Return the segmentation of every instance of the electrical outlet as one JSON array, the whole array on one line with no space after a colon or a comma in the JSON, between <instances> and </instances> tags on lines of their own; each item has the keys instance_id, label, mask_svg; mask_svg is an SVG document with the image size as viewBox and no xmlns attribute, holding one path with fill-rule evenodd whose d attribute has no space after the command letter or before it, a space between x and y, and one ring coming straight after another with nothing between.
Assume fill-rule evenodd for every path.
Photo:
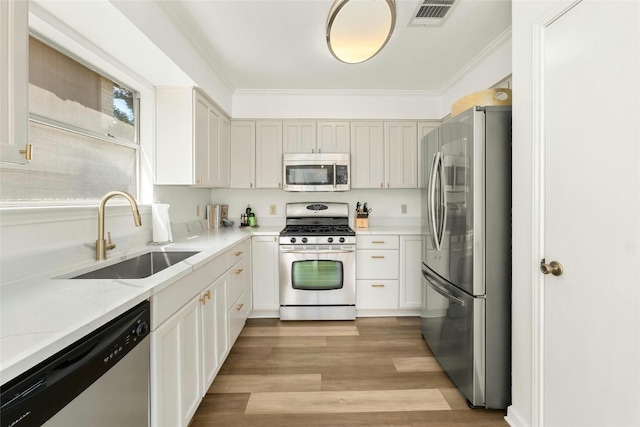
<instances>
[{"instance_id":1,"label":"electrical outlet","mask_svg":"<svg viewBox=\"0 0 640 427\"><path fill-rule=\"evenodd\" d=\"M196 205L196 216L199 217L200 215L200 206L198 205Z\"/></svg>"},{"instance_id":2,"label":"electrical outlet","mask_svg":"<svg viewBox=\"0 0 640 427\"><path fill-rule=\"evenodd\" d=\"M407 214L407 205L405 204L401 204L401 214Z\"/></svg>"},{"instance_id":3,"label":"electrical outlet","mask_svg":"<svg viewBox=\"0 0 640 427\"><path fill-rule=\"evenodd\" d=\"M275 204L271 204L269 208L270 215L276 215L277 213L277 205Z\"/></svg>"}]
</instances>

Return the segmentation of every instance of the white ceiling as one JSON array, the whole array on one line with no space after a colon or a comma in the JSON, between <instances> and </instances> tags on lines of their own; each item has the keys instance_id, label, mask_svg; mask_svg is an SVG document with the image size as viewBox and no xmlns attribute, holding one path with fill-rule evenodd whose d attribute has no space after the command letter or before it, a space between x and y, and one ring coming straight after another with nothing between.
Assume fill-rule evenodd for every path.
<instances>
[{"instance_id":1,"label":"white ceiling","mask_svg":"<svg viewBox=\"0 0 640 427\"><path fill-rule=\"evenodd\" d=\"M183 32L217 70L219 77L233 89L313 90L318 89L349 90L413 90L442 91L494 43L509 34L511 25L511 0L460 0L442 27L408 27L409 23L419 4L420 0L396 0L397 18L395 30L386 47L374 59L358 64L344 64L333 58L326 45L325 26L333 0L175 0L162 3L162 7L180 26Z\"/></svg>"}]
</instances>

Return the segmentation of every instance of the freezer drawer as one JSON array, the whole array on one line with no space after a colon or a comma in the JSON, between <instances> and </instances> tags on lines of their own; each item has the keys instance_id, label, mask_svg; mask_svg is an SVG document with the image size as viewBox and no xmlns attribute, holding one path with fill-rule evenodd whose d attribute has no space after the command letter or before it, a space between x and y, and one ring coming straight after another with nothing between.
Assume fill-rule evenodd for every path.
<instances>
[{"instance_id":1,"label":"freezer drawer","mask_svg":"<svg viewBox=\"0 0 640 427\"><path fill-rule=\"evenodd\" d=\"M427 343L443 369L473 406L485 406L485 299L481 297L474 297L450 285L423 266L423 290L426 304L423 308L421 318L422 333Z\"/></svg>"}]
</instances>

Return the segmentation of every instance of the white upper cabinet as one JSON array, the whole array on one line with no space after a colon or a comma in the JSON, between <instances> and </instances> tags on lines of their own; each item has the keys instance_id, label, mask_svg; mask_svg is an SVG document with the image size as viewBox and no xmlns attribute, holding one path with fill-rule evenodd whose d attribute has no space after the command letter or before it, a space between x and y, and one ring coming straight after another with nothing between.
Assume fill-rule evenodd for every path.
<instances>
[{"instance_id":1,"label":"white upper cabinet","mask_svg":"<svg viewBox=\"0 0 640 427\"><path fill-rule=\"evenodd\" d=\"M282 122L267 120L261 121L235 120L231 122L230 183L230 188L281 188L282 162Z\"/></svg>"},{"instance_id":2,"label":"white upper cabinet","mask_svg":"<svg viewBox=\"0 0 640 427\"><path fill-rule=\"evenodd\" d=\"M231 122L230 166L230 188L255 188L255 144L256 138L255 125L254 121L235 120Z\"/></svg>"},{"instance_id":3,"label":"white upper cabinet","mask_svg":"<svg viewBox=\"0 0 640 427\"><path fill-rule=\"evenodd\" d=\"M316 124L317 133L316 144L316 152L325 153L350 153L350 122L346 121L318 121Z\"/></svg>"},{"instance_id":4,"label":"white upper cabinet","mask_svg":"<svg viewBox=\"0 0 640 427\"><path fill-rule=\"evenodd\" d=\"M0 161L23 164L27 162L26 155L28 140L28 1L0 1Z\"/></svg>"},{"instance_id":5,"label":"white upper cabinet","mask_svg":"<svg viewBox=\"0 0 640 427\"><path fill-rule=\"evenodd\" d=\"M355 189L360 188L384 188L384 126L383 122L357 121L359 122L351 122L351 188Z\"/></svg>"},{"instance_id":6,"label":"white upper cabinet","mask_svg":"<svg viewBox=\"0 0 640 427\"><path fill-rule=\"evenodd\" d=\"M385 180L386 188L418 188L418 167L417 122L385 122Z\"/></svg>"},{"instance_id":7,"label":"white upper cabinet","mask_svg":"<svg viewBox=\"0 0 640 427\"><path fill-rule=\"evenodd\" d=\"M265 120L256 122L256 188L282 188L282 141L283 137L282 122L278 121Z\"/></svg>"},{"instance_id":8,"label":"white upper cabinet","mask_svg":"<svg viewBox=\"0 0 640 427\"><path fill-rule=\"evenodd\" d=\"M285 120L283 123L283 153L350 153L350 123L347 121L311 121Z\"/></svg>"},{"instance_id":9,"label":"white upper cabinet","mask_svg":"<svg viewBox=\"0 0 640 427\"><path fill-rule=\"evenodd\" d=\"M423 171L427 169L423 165L426 160L423 151L426 147L424 145L422 141L424 137L439 126L443 122L439 121L421 121L417 123L418 127L418 188L426 188L427 180L425 176L423 176Z\"/></svg>"},{"instance_id":10,"label":"white upper cabinet","mask_svg":"<svg viewBox=\"0 0 640 427\"><path fill-rule=\"evenodd\" d=\"M317 152L316 145L316 121L283 121L283 153L313 153Z\"/></svg>"},{"instance_id":11,"label":"white upper cabinet","mask_svg":"<svg viewBox=\"0 0 640 427\"><path fill-rule=\"evenodd\" d=\"M351 188L418 188L417 130L417 123L412 121L384 122L351 121Z\"/></svg>"},{"instance_id":12,"label":"white upper cabinet","mask_svg":"<svg viewBox=\"0 0 640 427\"><path fill-rule=\"evenodd\" d=\"M188 87L164 87L156 89L156 185L189 185L207 187L228 187L229 179L229 154L228 121L209 98L198 90Z\"/></svg>"}]
</instances>

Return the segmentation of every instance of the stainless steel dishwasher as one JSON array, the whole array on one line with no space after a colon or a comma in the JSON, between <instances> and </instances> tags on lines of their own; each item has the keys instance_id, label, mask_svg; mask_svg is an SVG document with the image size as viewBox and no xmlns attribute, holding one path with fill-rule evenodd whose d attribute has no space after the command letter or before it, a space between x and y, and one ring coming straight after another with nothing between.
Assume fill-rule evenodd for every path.
<instances>
[{"instance_id":1,"label":"stainless steel dishwasher","mask_svg":"<svg viewBox=\"0 0 640 427\"><path fill-rule=\"evenodd\" d=\"M149 425L149 362L150 354L149 339L150 303L145 301L26 372L2 386L0 423L1 427L24 427L28 426L101 427L145 427Z\"/></svg>"}]
</instances>

